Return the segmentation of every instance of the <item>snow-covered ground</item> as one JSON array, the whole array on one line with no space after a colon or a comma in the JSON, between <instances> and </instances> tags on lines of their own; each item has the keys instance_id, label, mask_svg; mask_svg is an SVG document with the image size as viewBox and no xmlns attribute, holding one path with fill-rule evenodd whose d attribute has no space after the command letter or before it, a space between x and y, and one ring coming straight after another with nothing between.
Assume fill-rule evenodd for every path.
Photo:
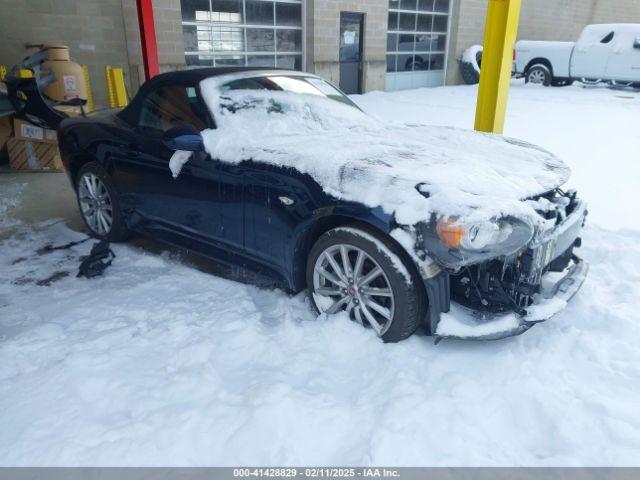
<instances>
[{"instance_id":1,"label":"snow-covered ground","mask_svg":"<svg viewBox=\"0 0 640 480\"><path fill-rule=\"evenodd\" d=\"M36 225L16 224L11 212L21 186L0 184L0 249L0 465L234 465L238 464L533 465L639 465L640 443L640 210L634 198L640 184L639 93L583 88L544 89L516 84L512 90L506 133L540 144L566 160L574 171L573 183L591 203L591 223L585 232L582 254L591 264L591 272L581 292L561 315L517 338L485 343L444 341L435 347L431 339L419 334L400 344L384 345L370 332L342 318L315 318L304 299L227 280L195 270L173 253L157 255L128 244L114 246L118 258L104 277L91 280L74 278L79 257L89 250L86 243L65 251L35 254L39 248L84 237L55 220ZM453 87L392 93L373 93L354 99L369 112L402 120L471 127L475 87Z\"/></svg>"}]
</instances>

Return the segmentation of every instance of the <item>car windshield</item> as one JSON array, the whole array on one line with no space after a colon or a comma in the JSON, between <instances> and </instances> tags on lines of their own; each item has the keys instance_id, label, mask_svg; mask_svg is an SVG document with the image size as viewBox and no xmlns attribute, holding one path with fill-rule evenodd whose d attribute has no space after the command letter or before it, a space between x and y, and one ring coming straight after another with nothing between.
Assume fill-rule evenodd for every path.
<instances>
[{"instance_id":1,"label":"car windshield","mask_svg":"<svg viewBox=\"0 0 640 480\"><path fill-rule=\"evenodd\" d=\"M237 79L224 84L220 88L220 93L223 94L235 90L263 90L278 91L318 96L330 99L355 108L358 108L346 95L329 83L320 78L312 76L288 75L272 75Z\"/></svg>"}]
</instances>

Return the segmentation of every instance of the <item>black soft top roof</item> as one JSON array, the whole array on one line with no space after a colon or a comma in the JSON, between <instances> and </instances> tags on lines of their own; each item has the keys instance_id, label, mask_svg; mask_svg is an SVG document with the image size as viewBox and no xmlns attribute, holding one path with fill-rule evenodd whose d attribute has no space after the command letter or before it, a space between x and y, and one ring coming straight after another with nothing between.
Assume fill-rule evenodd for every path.
<instances>
[{"instance_id":1,"label":"black soft top roof","mask_svg":"<svg viewBox=\"0 0 640 480\"><path fill-rule=\"evenodd\" d=\"M226 67L224 68L198 68L167 72L158 75L143 84L136 95L132 100L129 105L117 114L120 118L131 123L137 120L140 106L142 101L149 91L167 84L184 84L195 85L206 78L235 73L267 71L281 72L287 69L278 69L259 67Z\"/></svg>"},{"instance_id":2,"label":"black soft top roof","mask_svg":"<svg viewBox=\"0 0 640 480\"><path fill-rule=\"evenodd\" d=\"M182 82L189 81L198 82L207 78L212 77L229 74L257 71L280 71L287 70L281 68L277 69L261 67L225 67L221 68L206 67L204 68L199 68L176 71L169 72L160 74L154 77L149 83L172 81Z\"/></svg>"}]
</instances>

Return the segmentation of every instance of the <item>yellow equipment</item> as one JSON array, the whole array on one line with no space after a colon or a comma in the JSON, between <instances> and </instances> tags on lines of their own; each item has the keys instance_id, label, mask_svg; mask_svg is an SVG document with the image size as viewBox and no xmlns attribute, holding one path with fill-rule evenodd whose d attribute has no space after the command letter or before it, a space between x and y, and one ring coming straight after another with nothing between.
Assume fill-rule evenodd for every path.
<instances>
[{"instance_id":1,"label":"yellow equipment","mask_svg":"<svg viewBox=\"0 0 640 480\"><path fill-rule=\"evenodd\" d=\"M87 65L83 65L82 67L85 84L86 89L87 101L85 108L87 112L93 111L95 107L94 102L90 81L89 70Z\"/></svg>"},{"instance_id":2,"label":"yellow equipment","mask_svg":"<svg viewBox=\"0 0 640 480\"><path fill-rule=\"evenodd\" d=\"M513 57L513 50L516 40L521 4L521 0L489 0L483 49L480 82L478 93L475 123L475 129L479 131L499 134L503 133Z\"/></svg>"},{"instance_id":3,"label":"yellow equipment","mask_svg":"<svg viewBox=\"0 0 640 480\"><path fill-rule=\"evenodd\" d=\"M43 45L42 50L47 52L47 59L40 66L42 72L48 71L54 75L55 81L46 85L43 92L48 98L58 101L67 101L75 99L87 100L87 94L84 73L81 66L71 60L69 54L69 47L62 45Z\"/></svg>"},{"instance_id":4,"label":"yellow equipment","mask_svg":"<svg viewBox=\"0 0 640 480\"><path fill-rule=\"evenodd\" d=\"M22 79L33 78L34 75L32 70L28 69L19 69L17 72L17 76Z\"/></svg>"},{"instance_id":5,"label":"yellow equipment","mask_svg":"<svg viewBox=\"0 0 640 480\"><path fill-rule=\"evenodd\" d=\"M108 94L110 107L114 108L123 107L128 104L128 100L124 78L123 68L107 66L105 70Z\"/></svg>"}]
</instances>

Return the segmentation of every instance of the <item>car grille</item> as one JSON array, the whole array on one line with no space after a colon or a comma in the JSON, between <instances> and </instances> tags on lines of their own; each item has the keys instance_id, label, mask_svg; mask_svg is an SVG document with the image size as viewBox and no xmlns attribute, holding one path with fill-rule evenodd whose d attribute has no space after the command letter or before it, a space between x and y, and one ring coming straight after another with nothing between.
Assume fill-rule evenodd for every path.
<instances>
[{"instance_id":1,"label":"car grille","mask_svg":"<svg viewBox=\"0 0 640 480\"><path fill-rule=\"evenodd\" d=\"M559 189L555 189L545 193L528 199L530 201L537 203L536 211L545 221L549 222L548 227L560 224L566 218L574 212L578 203L576 191L572 190L565 192Z\"/></svg>"},{"instance_id":2,"label":"car grille","mask_svg":"<svg viewBox=\"0 0 640 480\"><path fill-rule=\"evenodd\" d=\"M576 213L576 209L584 207L574 191L565 192L557 189L529 199L537 204L536 212L543 218L545 226L534 239L530 247L520 259L515 280L508 291L515 304L524 308L532 301L532 296L539 288L543 275L551 269L556 270L561 270L569 264L573 247L584 222L584 217L570 218L572 214Z\"/></svg>"}]
</instances>

